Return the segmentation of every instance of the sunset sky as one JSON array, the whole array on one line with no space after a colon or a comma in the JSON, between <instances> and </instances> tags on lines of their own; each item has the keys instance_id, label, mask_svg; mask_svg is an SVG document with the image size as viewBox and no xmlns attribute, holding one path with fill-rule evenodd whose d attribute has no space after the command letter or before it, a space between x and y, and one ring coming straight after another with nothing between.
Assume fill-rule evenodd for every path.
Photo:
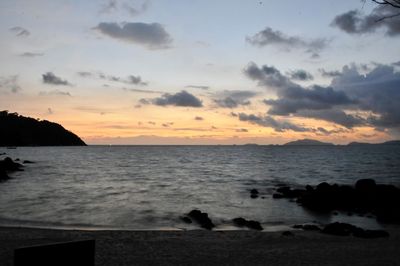
<instances>
[{"instance_id":1,"label":"sunset sky","mask_svg":"<svg viewBox=\"0 0 400 266\"><path fill-rule=\"evenodd\" d=\"M96 1L60 0L1 0L0 5L0 109L36 118L57 122L78 135L89 144L280 144L295 139L310 138L342 144L354 141L377 142L400 138L400 16L379 20L400 11L389 7L379 6L369 1L350 0L322 1L312 0L296 1L192 0L100 0Z\"/></svg>"}]
</instances>

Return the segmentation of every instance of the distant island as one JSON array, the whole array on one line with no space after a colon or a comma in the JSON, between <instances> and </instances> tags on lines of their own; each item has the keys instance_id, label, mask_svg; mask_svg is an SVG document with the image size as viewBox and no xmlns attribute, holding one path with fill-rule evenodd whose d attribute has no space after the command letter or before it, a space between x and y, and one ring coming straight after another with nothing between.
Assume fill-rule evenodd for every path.
<instances>
[{"instance_id":1,"label":"distant island","mask_svg":"<svg viewBox=\"0 0 400 266\"><path fill-rule=\"evenodd\" d=\"M283 145L286 146L332 146L335 144L331 143L323 142L311 139L301 139L303 140L298 140L289 142Z\"/></svg>"},{"instance_id":2,"label":"distant island","mask_svg":"<svg viewBox=\"0 0 400 266\"><path fill-rule=\"evenodd\" d=\"M400 140L391 140L393 141L388 141L381 143L372 143L356 142L352 142L347 145L350 146L356 146L373 145L400 145Z\"/></svg>"},{"instance_id":3,"label":"distant island","mask_svg":"<svg viewBox=\"0 0 400 266\"><path fill-rule=\"evenodd\" d=\"M77 135L67 130L58 124L44 120L38 120L33 118L21 116L17 113L10 113L7 111L0 111L0 146L86 146L85 142L80 139Z\"/></svg>"},{"instance_id":4,"label":"distant island","mask_svg":"<svg viewBox=\"0 0 400 266\"><path fill-rule=\"evenodd\" d=\"M334 144L333 143L323 142L311 139L301 139L303 140L298 140L289 142L285 144L282 145L284 146L334 146ZM400 145L400 140L391 140L393 141L388 141L381 143L372 143L356 142L352 142L344 146L358 146L377 145Z\"/></svg>"}]
</instances>

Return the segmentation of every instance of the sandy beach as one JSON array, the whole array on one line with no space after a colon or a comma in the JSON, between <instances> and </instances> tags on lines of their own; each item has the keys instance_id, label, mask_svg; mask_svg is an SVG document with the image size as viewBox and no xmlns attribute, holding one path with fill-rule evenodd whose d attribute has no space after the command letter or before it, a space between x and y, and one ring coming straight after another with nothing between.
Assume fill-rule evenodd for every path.
<instances>
[{"instance_id":1,"label":"sandy beach","mask_svg":"<svg viewBox=\"0 0 400 266\"><path fill-rule=\"evenodd\" d=\"M70 230L40 229L8 227L0 227L0 265L6 266L13 265L13 249L20 247L66 241L90 239L96 239L96 250L95 261L97 266L114 265L400 265L400 235L398 229L389 229L390 237L378 239L364 239L349 237L330 236L315 232L293 231L293 236L286 236L279 232L233 231L207 231L203 230L185 231L92 231Z\"/></svg>"}]
</instances>

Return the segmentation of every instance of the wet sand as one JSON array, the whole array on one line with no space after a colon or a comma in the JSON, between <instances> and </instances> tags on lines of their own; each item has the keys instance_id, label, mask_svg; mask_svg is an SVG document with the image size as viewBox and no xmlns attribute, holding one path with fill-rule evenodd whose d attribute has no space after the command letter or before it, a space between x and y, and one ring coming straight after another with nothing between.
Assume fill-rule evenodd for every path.
<instances>
[{"instance_id":1,"label":"wet sand","mask_svg":"<svg viewBox=\"0 0 400 266\"><path fill-rule=\"evenodd\" d=\"M234 231L207 231L203 230L185 231L93 231L65 230L0 227L0 265L4 266L13 265L13 249L20 247L66 241L90 239L96 239L96 251L95 260L97 266L138 265L343 265L400 265L400 229L389 229L390 237L378 239L365 239L324 235L316 232L293 231L294 236L285 236L280 232Z\"/></svg>"}]
</instances>

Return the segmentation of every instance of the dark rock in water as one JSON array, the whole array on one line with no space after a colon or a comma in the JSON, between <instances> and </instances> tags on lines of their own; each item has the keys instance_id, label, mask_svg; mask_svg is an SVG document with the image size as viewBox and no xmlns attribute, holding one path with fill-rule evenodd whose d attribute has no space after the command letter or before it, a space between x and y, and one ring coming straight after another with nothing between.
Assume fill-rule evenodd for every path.
<instances>
[{"instance_id":1,"label":"dark rock in water","mask_svg":"<svg viewBox=\"0 0 400 266\"><path fill-rule=\"evenodd\" d=\"M9 179L9 175L8 177L6 170L2 167L0 165L0 181L4 181Z\"/></svg>"},{"instance_id":2,"label":"dark rock in water","mask_svg":"<svg viewBox=\"0 0 400 266\"><path fill-rule=\"evenodd\" d=\"M181 217L180 217L182 221L184 221L186 223L191 224L192 222L192 221L189 217L185 216Z\"/></svg>"},{"instance_id":3,"label":"dark rock in water","mask_svg":"<svg viewBox=\"0 0 400 266\"><path fill-rule=\"evenodd\" d=\"M378 184L372 179L359 179L356 183L354 187L347 185L339 185L335 184L331 185L325 182L321 183L315 187L307 186L305 190L296 189L292 189L286 186L277 188L277 193L273 194L273 198L277 199L281 198L296 199L296 202L305 208L318 212L338 214L333 211L342 211L346 213L353 213L359 215L371 214L376 217L379 222L400 224L400 198L400 189L392 185L386 185Z\"/></svg>"},{"instance_id":4,"label":"dark rock in water","mask_svg":"<svg viewBox=\"0 0 400 266\"><path fill-rule=\"evenodd\" d=\"M204 213L199 210L193 210L188 213L188 216L196 222L203 228L210 230L215 226L212 222L207 213Z\"/></svg>"},{"instance_id":5,"label":"dark rock in water","mask_svg":"<svg viewBox=\"0 0 400 266\"><path fill-rule=\"evenodd\" d=\"M241 217L237 218L235 218L232 220L235 225L241 227L245 226L247 221L247 220Z\"/></svg>"},{"instance_id":6,"label":"dark rock in water","mask_svg":"<svg viewBox=\"0 0 400 266\"><path fill-rule=\"evenodd\" d=\"M24 159L23 164L34 164L34 162L33 161L25 160Z\"/></svg>"},{"instance_id":7,"label":"dark rock in water","mask_svg":"<svg viewBox=\"0 0 400 266\"><path fill-rule=\"evenodd\" d=\"M277 199L284 198L284 195L279 193L274 193L273 196L274 199Z\"/></svg>"},{"instance_id":8,"label":"dark rock in water","mask_svg":"<svg viewBox=\"0 0 400 266\"><path fill-rule=\"evenodd\" d=\"M0 156L5 155L7 154L5 153L0 153Z\"/></svg>"},{"instance_id":9,"label":"dark rock in water","mask_svg":"<svg viewBox=\"0 0 400 266\"><path fill-rule=\"evenodd\" d=\"M22 165L13 161L10 157L6 157L4 160L0 161L0 168L2 168L6 171L22 171Z\"/></svg>"},{"instance_id":10,"label":"dark rock in water","mask_svg":"<svg viewBox=\"0 0 400 266\"><path fill-rule=\"evenodd\" d=\"M294 236L294 233L290 231L283 231L282 234L282 236Z\"/></svg>"},{"instance_id":11,"label":"dark rock in water","mask_svg":"<svg viewBox=\"0 0 400 266\"><path fill-rule=\"evenodd\" d=\"M368 191L375 190L376 188L376 184L375 180L371 179L359 179L355 184L355 189L361 191Z\"/></svg>"},{"instance_id":12,"label":"dark rock in water","mask_svg":"<svg viewBox=\"0 0 400 266\"><path fill-rule=\"evenodd\" d=\"M253 189L249 192L252 194L259 194L258 190L257 189Z\"/></svg>"},{"instance_id":13,"label":"dark rock in water","mask_svg":"<svg viewBox=\"0 0 400 266\"><path fill-rule=\"evenodd\" d=\"M16 158L15 161L20 161L20 159L18 158Z\"/></svg>"},{"instance_id":14,"label":"dark rock in water","mask_svg":"<svg viewBox=\"0 0 400 266\"><path fill-rule=\"evenodd\" d=\"M325 234L327 234L339 236L348 236L353 233L353 232L356 228L356 227L350 224L344 223L335 222L327 225L323 228L321 232Z\"/></svg>"},{"instance_id":15,"label":"dark rock in water","mask_svg":"<svg viewBox=\"0 0 400 266\"><path fill-rule=\"evenodd\" d=\"M251 220L247 220L241 217L237 218L235 218L232 220L235 225L239 227L246 227L250 229L259 230L263 230L263 228L259 222Z\"/></svg>"},{"instance_id":16,"label":"dark rock in water","mask_svg":"<svg viewBox=\"0 0 400 266\"><path fill-rule=\"evenodd\" d=\"M254 198L258 198L259 194L259 193L257 189L253 189L249 192L251 193L250 197L254 199Z\"/></svg>"},{"instance_id":17,"label":"dark rock in water","mask_svg":"<svg viewBox=\"0 0 400 266\"><path fill-rule=\"evenodd\" d=\"M293 228L298 229L303 229L305 231L319 231L322 229L318 226L313 224L297 224L293 226Z\"/></svg>"},{"instance_id":18,"label":"dark rock in water","mask_svg":"<svg viewBox=\"0 0 400 266\"><path fill-rule=\"evenodd\" d=\"M262 231L263 229L263 228L259 222L257 221L249 220L251 221L247 221L246 226L251 229L258 230Z\"/></svg>"},{"instance_id":19,"label":"dark rock in water","mask_svg":"<svg viewBox=\"0 0 400 266\"><path fill-rule=\"evenodd\" d=\"M335 235L340 236L346 236L353 235L354 237L367 238L374 238L389 237L389 233L383 230L363 230L365 229L350 224L344 223L335 222L327 225L323 228L321 232L327 234Z\"/></svg>"}]
</instances>

